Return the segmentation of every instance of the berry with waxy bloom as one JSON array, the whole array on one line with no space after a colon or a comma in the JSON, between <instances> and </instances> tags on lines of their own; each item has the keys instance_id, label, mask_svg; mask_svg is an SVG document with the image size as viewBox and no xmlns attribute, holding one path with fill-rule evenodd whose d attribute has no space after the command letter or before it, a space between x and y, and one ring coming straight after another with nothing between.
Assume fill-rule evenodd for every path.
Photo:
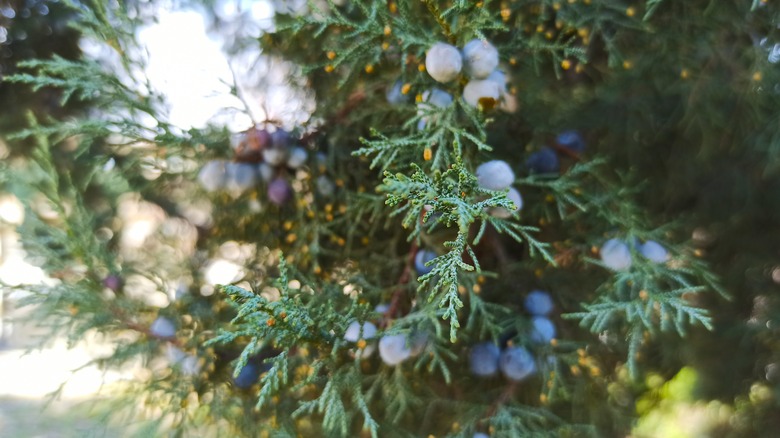
<instances>
[{"instance_id":1,"label":"berry with waxy bloom","mask_svg":"<svg viewBox=\"0 0 780 438\"><path fill-rule=\"evenodd\" d=\"M498 50L489 42L478 39L474 39L467 43L463 49L463 55L466 73L468 73L472 78L483 79L487 77L498 67L499 59Z\"/></svg>"},{"instance_id":2,"label":"berry with waxy bloom","mask_svg":"<svg viewBox=\"0 0 780 438\"><path fill-rule=\"evenodd\" d=\"M435 80L443 83L451 81L457 78L463 66L463 60L460 51L454 46L440 42L433 45L426 53L425 66L428 73Z\"/></svg>"}]
</instances>

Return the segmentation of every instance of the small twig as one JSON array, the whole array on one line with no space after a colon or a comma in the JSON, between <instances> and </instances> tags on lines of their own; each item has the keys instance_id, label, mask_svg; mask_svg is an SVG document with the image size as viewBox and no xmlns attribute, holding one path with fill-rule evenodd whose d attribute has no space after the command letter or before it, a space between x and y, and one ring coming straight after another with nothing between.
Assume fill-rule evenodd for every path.
<instances>
[{"instance_id":1,"label":"small twig","mask_svg":"<svg viewBox=\"0 0 780 438\"><path fill-rule=\"evenodd\" d=\"M434 0L420 0L425 4L429 11L434 17L442 29L445 36L452 45L456 44L457 40L454 34L453 34L449 25L441 14L441 13L438 7L434 2Z\"/></svg>"},{"instance_id":2,"label":"small twig","mask_svg":"<svg viewBox=\"0 0 780 438\"><path fill-rule=\"evenodd\" d=\"M564 146L563 146L556 142L552 143L552 148L556 150L556 152L566 155L573 159L577 161L581 161L581 157L580 154Z\"/></svg>"},{"instance_id":3,"label":"small twig","mask_svg":"<svg viewBox=\"0 0 780 438\"><path fill-rule=\"evenodd\" d=\"M412 267L418 248L417 242L413 241L410 247L407 259L407 261L399 279L388 309L385 313L380 325L384 328L393 318L393 316L396 312L402 296L405 290L404 286L410 282Z\"/></svg>"}]
</instances>

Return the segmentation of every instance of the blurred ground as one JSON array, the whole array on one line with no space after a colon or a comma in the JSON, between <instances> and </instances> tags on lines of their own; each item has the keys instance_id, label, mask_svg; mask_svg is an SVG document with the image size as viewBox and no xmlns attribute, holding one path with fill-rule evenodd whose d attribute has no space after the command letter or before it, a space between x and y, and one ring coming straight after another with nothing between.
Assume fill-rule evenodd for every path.
<instances>
[{"instance_id":1,"label":"blurred ground","mask_svg":"<svg viewBox=\"0 0 780 438\"><path fill-rule=\"evenodd\" d=\"M94 366L88 366L74 373L76 369L105 353L106 345L95 339L77 345L72 349L68 349L65 339L45 339L46 331L35 326L34 321L30 321L28 309L17 309L5 290L0 289L0 437L6 438L115 437L124 435L119 430L106 427L91 414L92 406L101 402L97 393L102 383L116 381L122 376L117 373L104 373ZM16 234L4 227L0 227L0 281L15 285L41 281L43 274L41 270L24 262L23 253ZM47 405L50 400L46 395L58 389L67 380L59 398ZM43 339L47 342L43 348L33 349L41 345Z\"/></svg>"},{"instance_id":2,"label":"blurred ground","mask_svg":"<svg viewBox=\"0 0 780 438\"><path fill-rule=\"evenodd\" d=\"M15 322L13 334L6 337L0 350L0 437L19 438L99 437L108 436L114 437L122 435L118 430L106 427L91 414L93 405L101 402L97 393L103 381L116 381L120 376L116 373L104 374L94 366L89 366L74 373L73 371L88 362L100 352L99 346L79 345L69 350L64 339L56 339L44 348L27 352L37 341L32 335L39 331L27 325ZM46 395L56 390L67 380L59 398L46 405L50 400Z\"/></svg>"}]
</instances>

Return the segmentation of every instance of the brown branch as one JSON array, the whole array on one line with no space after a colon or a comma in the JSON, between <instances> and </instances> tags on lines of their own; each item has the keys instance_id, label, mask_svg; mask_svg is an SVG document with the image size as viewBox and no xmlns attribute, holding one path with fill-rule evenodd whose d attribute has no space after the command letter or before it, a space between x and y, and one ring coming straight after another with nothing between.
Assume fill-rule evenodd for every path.
<instances>
[{"instance_id":1,"label":"brown branch","mask_svg":"<svg viewBox=\"0 0 780 438\"><path fill-rule=\"evenodd\" d=\"M517 381L511 381L509 384L499 396L489 407L482 419L488 419L495 415L499 407L508 401L514 394L517 388Z\"/></svg>"}]
</instances>

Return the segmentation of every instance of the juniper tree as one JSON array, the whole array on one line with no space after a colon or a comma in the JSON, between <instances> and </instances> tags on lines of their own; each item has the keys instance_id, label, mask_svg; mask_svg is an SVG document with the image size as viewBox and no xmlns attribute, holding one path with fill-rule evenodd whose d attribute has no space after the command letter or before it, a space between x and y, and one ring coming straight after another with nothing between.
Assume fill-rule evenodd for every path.
<instances>
[{"instance_id":1,"label":"juniper tree","mask_svg":"<svg viewBox=\"0 0 780 438\"><path fill-rule=\"evenodd\" d=\"M42 321L75 342L93 331L113 337L116 350L96 362L108 369L141 358L151 373L125 385L116 400L132 418L149 420L133 432L180 435L369 436L605 436L630 433L639 415L652 410L659 384L690 364L702 375L701 400L720 398L734 410L735 421L715 425L734 435L768 433L776 405L777 376L761 370L778 358L773 335L778 305L770 296L772 263L777 175L777 7L762 1L732 3L597 0L559 1L337 1L274 2L276 16L258 38L212 11L214 27L232 35L227 52L238 58L261 48L266 65L283 65L296 100L316 103L301 117L264 105L264 114L237 131L218 121L201 128L182 129L164 115L165 99L143 76L143 60L133 31L152 15L138 3L70 2L74 28L111 52L113 68L86 54L76 61L57 56L22 62L5 83L24 89L57 88L62 106L72 101L90 109L67 121L34 111L8 140L34 142L25 162L3 169L5 188L26 200L28 217L20 229L28 252L56 282L24 287L23 303L34 305ZM141 242L131 243L128 210L144 213L152 225ZM236 82L230 87L247 114L255 104ZM726 372L739 375L729 383L706 384ZM212 274L216 265L232 273L217 282ZM744 324L755 299L757 324ZM197 6L208 13L214 3L202 0Z\"/></svg>"}]
</instances>

